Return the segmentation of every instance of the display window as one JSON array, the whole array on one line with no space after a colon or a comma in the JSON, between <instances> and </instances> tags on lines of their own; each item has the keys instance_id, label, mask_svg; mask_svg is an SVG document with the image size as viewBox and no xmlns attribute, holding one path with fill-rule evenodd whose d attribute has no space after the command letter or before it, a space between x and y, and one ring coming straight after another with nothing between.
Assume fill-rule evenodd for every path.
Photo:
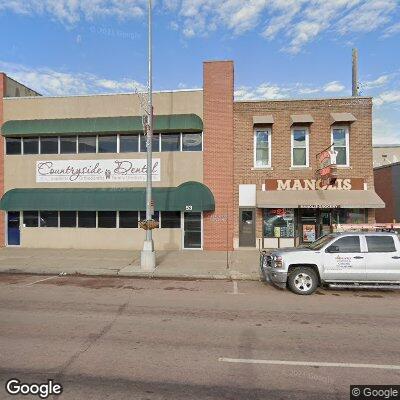
<instances>
[{"instance_id":1,"label":"display window","mask_svg":"<svg viewBox=\"0 0 400 400\"><path fill-rule=\"evenodd\" d=\"M294 209L282 208L277 209L264 209L263 220L264 237L269 238L293 238L295 235L295 224Z\"/></svg>"}]
</instances>

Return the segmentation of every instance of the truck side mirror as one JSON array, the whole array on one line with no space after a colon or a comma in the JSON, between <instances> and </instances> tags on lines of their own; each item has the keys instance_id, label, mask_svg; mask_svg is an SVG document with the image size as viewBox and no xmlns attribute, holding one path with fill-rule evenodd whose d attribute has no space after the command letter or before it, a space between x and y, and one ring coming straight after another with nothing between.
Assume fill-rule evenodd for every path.
<instances>
[{"instance_id":1,"label":"truck side mirror","mask_svg":"<svg viewBox=\"0 0 400 400\"><path fill-rule=\"evenodd\" d=\"M327 253L339 253L339 247L334 245L330 245L332 246L329 246L326 250Z\"/></svg>"}]
</instances>

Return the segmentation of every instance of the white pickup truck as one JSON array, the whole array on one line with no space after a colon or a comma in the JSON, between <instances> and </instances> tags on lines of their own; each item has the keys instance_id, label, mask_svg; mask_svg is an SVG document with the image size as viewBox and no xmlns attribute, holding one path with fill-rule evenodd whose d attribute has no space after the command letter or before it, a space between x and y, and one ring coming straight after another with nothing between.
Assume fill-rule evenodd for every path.
<instances>
[{"instance_id":1,"label":"white pickup truck","mask_svg":"<svg viewBox=\"0 0 400 400\"><path fill-rule=\"evenodd\" d=\"M337 287L343 287L354 286L371 288L380 287L394 287L400 284L400 243L399 236L394 233L354 232L327 234L306 247L293 248L276 250L269 254L264 254L261 269L265 278L281 288L289 287L294 293L304 295L312 294L319 286L326 285Z\"/></svg>"}]
</instances>

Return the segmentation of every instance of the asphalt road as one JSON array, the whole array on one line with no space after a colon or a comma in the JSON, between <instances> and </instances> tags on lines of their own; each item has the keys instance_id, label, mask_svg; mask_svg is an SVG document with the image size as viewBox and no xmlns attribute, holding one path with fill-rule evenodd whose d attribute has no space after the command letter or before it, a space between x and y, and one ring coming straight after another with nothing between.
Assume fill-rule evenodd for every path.
<instances>
[{"instance_id":1,"label":"asphalt road","mask_svg":"<svg viewBox=\"0 0 400 400\"><path fill-rule=\"evenodd\" d=\"M5 390L5 382L13 377L29 383L53 379L63 385L64 393L57 398L68 399L295 399L349 399L350 384L400 384L400 328L400 292L335 291L323 290L312 296L299 296L256 282L146 280L121 278L48 277L11 275L0 275L0 399L32 398L28 396L9 396ZM314 362L313 366L279 364L275 362ZM245 362L229 362L220 359L240 359ZM328 367L320 363L335 363Z\"/></svg>"}]
</instances>

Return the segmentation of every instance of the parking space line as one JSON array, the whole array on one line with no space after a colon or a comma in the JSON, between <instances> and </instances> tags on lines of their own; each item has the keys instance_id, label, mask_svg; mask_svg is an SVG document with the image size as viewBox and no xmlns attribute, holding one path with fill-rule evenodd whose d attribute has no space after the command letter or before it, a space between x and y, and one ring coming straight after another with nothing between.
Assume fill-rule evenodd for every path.
<instances>
[{"instance_id":1,"label":"parking space line","mask_svg":"<svg viewBox=\"0 0 400 400\"><path fill-rule=\"evenodd\" d=\"M19 286L20 287L24 287L31 286L37 283L45 281L56 278L58 278L58 276L50 276L52 277L48 277L43 279L37 280L33 282L23 285Z\"/></svg>"},{"instance_id":2,"label":"parking space line","mask_svg":"<svg viewBox=\"0 0 400 400\"><path fill-rule=\"evenodd\" d=\"M396 370L400 370L400 365L392 365L370 364L341 363L319 362L292 361L274 360L247 359L220 358L217 360L221 362L236 363L256 364L279 365L297 366L316 367L324 367L347 368L362 368L373 369Z\"/></svg>"}]
</instances>

